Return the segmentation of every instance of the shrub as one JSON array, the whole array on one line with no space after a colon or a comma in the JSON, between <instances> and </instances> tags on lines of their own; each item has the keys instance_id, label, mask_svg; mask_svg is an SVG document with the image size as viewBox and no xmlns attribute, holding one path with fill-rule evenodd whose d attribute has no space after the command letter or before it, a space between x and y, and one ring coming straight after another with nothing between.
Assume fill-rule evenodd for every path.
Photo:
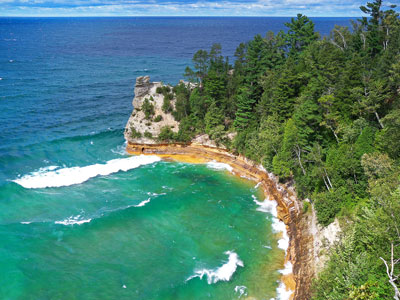
<instances>
[{"instance_id":1,"label":"shrub","mask_svg":"<svg viewBox=\"0 0 400 300\"><path fill-rule=\"evenodd\" d=\"M144 132L144 137L151 139L153 136L151 135L153 134L147 131Z\"/></svg>"},{"instance_id":2,"label":"shrub","mask_svg":"<svg viewBox=\"0 0 400 300\"><path fill-rule=\"evenodd\" d=\"M163 88L161 87L157 87L156 90L157 95L158 94L162 94L163 92Z\"/></svg>"},{"instance_id":3,"label":"shrub","mask_svg":"<svg viewBox=\"0 0 400 300\"><path fill-rule=\"evenodd\" d=\"M146 98L143 103L142 105L142 109L145 115L145 118L149 120L155 113L154 109L154 105L150 103L150 101Z\"/></svg>"},{"instance_id":4,"label":"shrub","mask_svg":"<svg viewBox=\"0 0 400 300\"><path fill-rule=\"evenodd\" d=\"M310 203L308 201L304 201L303 204L303 213L305 213L305 215L308 211L310 207Z\"/></svg>"},{"instance_id":5,"label":"shrub","mask_svg":"<svg viewBox=\"0 0 400 300\"><path fill-rule=\"evenodd\" d=\"M162 127L159 135L158 138L159 141L170 141L175 140L175 135L174 133L169 126L166 126Z\"/></svg>"},{"instance_id":6,"label":"shrub","mask_svg":"<svg viewBox=\"0 0 400 300\"><path fill-rule=\"evenodd\" d=\"M172 94L167 94L164 98L163 102L162 109L165 113L169 113L173 111L173 108L171 104L171 100L170 96L167 96Z\"/></svg>"},{"instance_id":7,"label":"shrub","mask_svg":"<svg viewBox=\"0 0 400 300\"><path fill-rule=\"evenodd\" d=\"M134 138L141 138L142 136L143 135L139 132L133 127L131 127L131 137Z\"/></svg>"},{"instance_id":8,"label":"shrub","mask_svg":"<svg viewBox=\"0 0 400 300\"><path fill-rule=\"evenodd\" d=\"M163 120L163 117L161 115L157 115L154 120L154 122L159 122Z\"/></svg>"}]
</instances>

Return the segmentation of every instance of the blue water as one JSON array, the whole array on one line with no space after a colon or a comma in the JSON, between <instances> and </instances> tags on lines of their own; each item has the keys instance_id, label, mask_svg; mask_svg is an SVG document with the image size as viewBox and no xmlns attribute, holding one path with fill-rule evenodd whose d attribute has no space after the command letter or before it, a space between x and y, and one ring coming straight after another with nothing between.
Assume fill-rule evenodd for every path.
<instances>
[{"instance_id":1,"label":"blue water","mask_svg":"<svg viewBox=\"0 0 400 300\"><path fill-rule=\"evenodd\" d=\"M259 195L253 186L206 167L160 162L89 178L74 185L69 182L86 172L67 168L91 166L116 160L126 166L129 159L124 152L123 128L131 112L134 83L137 76L150 75L153 80L176 84L197 49L209 49L214 42L221 43L224 55L231 57L239 43L270 30L278 32L290 18L0 18L0 270L0 299L226 299L241 296L234 292L234 287L246 285L249 295L261 299L274 297L281 255L275 244L271 228L272 216L258 211L251 195ZM205 280L194 279L185 283L196 267L213 269L227 262L225 251L235 251L244 263L229 283L208 284ZM342 18L315 18L316 29L326 36L334 25L349 25L349 20ZM55 183L50 189L34 187L44 173ZM67 170L67 177L57 177L52 169ZM17 180L34 176L26 185ZM269 267L259 267L262 259ZM108 167L100 166L103 171Z\"/></svg>"}]
</instances>

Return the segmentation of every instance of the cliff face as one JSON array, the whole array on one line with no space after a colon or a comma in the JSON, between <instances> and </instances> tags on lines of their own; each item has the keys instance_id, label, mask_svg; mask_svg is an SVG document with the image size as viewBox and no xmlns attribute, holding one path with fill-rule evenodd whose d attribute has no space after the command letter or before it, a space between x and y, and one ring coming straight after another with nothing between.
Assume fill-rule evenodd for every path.
<instances>
[{"instance_id":1,"label":"cliff face","mask_svg":"<svg viewBox=\"0 0 400 300\"><path fill-rule=\"evenodd\" d=\"M135 97L133 104L135 108L127 124L125 131L125 137L127 141L127 152L133 154L153 154L179 161L198 162L216 161L229 164L237 175L253 180L261 184L266 198L277 201L278 218L285 223L289 238L289 247L287 252L286 261L290 261L293 266L293 274L282 276L282 282L294 292L292 299L303 300L310 299L311 283L317 272L322 266L325 258L322 253L326 253L329 245L335 241L339 229L337 224L325 229L318 225L314 210L304 215L302 211L302 202L298 200L293 186L289 184L280 184L278 180L273 174L269 173L261 166L241 156L235 155L223 148L219 147L206 135L198 136L189 143L185 144L165 144L158 142L156 138L163 126L171 126L173 130L177 131L179 126L171 114L166 114L161 111L163 96L156 93L157 87L161 87L162 83L150 83L149 77L139 77L136 82ZM162 115L164 121L156 124L145 119L145 114L140 110L146 98L150 98L152 95L156 111ZM153 139L132 137L133 128L137 132L143 133L149 130L153 135Z\"/></svg>"},{"instance_id":2,"label":"cliff face","mask_svg":"<svg viewBox=\"0 0 400 300\"><path fill-rule=\"evenodd\" d=\"M134 109L127 123L124 134L125 138L128 142L142 144L157 144L156 139L164 126L169 126L173 132L177 132L179 129L179 124L170 113L165 113L162 109L164 101L164 95L161 93L157 93L157 88L162 88L164 85L160 82L150 82L150 76L144 76L136 78L135 92L135 96L133 100L133 105ZM146 119L146 113L144 107L146 101L148 106L153 107L153 112ZM174 98L171 102L172 107L175 101ZM161 119L158 122L157 118ZM150 138L150 133L153 138Z\"/></svg>"}]
</instances>

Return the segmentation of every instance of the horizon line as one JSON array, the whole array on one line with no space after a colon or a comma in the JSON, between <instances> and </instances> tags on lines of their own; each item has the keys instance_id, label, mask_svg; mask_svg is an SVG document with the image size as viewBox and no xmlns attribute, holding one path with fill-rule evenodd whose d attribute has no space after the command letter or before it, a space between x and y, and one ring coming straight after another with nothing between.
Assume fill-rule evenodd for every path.
<instances>
[{"instance_id":1,"label":"horizon line","mask_svg":"<svg viewBox=\"0 0 400 300\"><path fill-rule=\"evenodd\" d=\"M157 17L168 18L183 17L181 18L188 17L200 17L202 18L207 17L230 18L248 18L259 17L257 18L264 17L274 18L291 17L297 17L297 13L296 15L247 15L243 16L239 15L230 16L222 15L165 15L102 15L98 16L94 15L65 15L61 16L53 15L36 15L38 16L32 15L0 15L0 18L72 18L70 17L77 18L119 18L142 17ZM363 17L363 15L343 16L327 16L313 15L309 15L301 14L308 17L313 18L358 18Z\"/></svg>"}]
</instances>

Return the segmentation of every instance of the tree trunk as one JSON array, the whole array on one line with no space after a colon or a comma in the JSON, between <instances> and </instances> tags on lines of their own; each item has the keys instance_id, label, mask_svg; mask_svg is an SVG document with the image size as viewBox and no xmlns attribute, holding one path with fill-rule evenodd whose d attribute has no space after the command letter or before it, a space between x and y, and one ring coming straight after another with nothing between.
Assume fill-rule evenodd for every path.
<instances>
[{"instance_id":1,"label":"tree trunk","mask_svg":"<svg viewBox=\"0 0 400 300\"><path fill-rule=\"evenodd\" d=\"M375 111L374 113L382 129L384 129L384 126L379 117L378 113Z\"/></svg>"},{"instance_id":2,"label":"tree trunk","mask_svg":"<svg viewBox=\"0 0 400 300\"><path fill-rule=\"evenodd\" d=\"M325 168L324 167L324 171L328 181L331 188L333 188L332 184L329 177Z\"/></svg>"},{"instance_id":3,"label":"tree trunk","mask_svg":"<svg viewBox=\"0 0 400 300\"><path fill-rule=\"evenodd\" d=\"M384 263L386 267L387 275L389 279L389 283L391 284L394 289L395 293L393 298L396 300L400 300L400 291L395 282L396 282L399 276L400 275L394 275L394 273L395 265L400 262L400 259L395 260L394 257L394 246L392 242L391 247L391 255L390 268L387 262L381 257L380 258Z\"/></svg>"},{"instance_id":4,"label":"tree trunk","mask_svg":"<svg viewBox=\"0 0 400 300\"><path fill-rule=\"evenodd\" d=\"M333 133L338 144L339 144L339 140L337 135L335 131L331 125L330 128Z\"/></svg>"},{"instance_id":5,"label":"tree trunk","mask_svg":"<svg viewBox=\"0 0 400 300\"><path fill-rule=\"evenodd\" d=\"M301 148L297 145L296 144L295 150L297 158L298 158L299 164L302 170L304 176L305 174L306 176L306 172L302 164L301 159Z\"/></svg>"}]
</instances>

